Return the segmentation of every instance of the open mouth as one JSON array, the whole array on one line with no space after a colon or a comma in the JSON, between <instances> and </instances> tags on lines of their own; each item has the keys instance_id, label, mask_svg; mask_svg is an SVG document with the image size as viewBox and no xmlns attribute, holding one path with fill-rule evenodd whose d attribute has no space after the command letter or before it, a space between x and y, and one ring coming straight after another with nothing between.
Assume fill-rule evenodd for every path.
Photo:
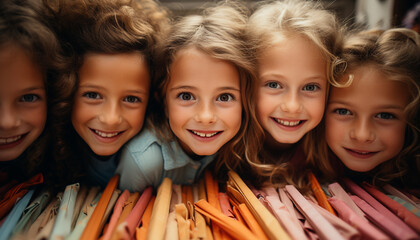
<instances>
[{"instance_id":1,"label":"open mouth","mask_svg":"<svg viewBox=\"0 0 420 240\"><path fill-rule=\"evenodd\" d=\"M89 129L93 132L100 137L105 138L112 138L119 135L123 133L125 131L111 132L105 132L94 129Z\"/></svg>"},{"instance_id":2,"label":"open mouth","mask_svg":"<svg viewBox=\"0 0 420 240\"><path fill-rule=\"evenodd\" d=\"M276 118L272 118L274 121L283 126L288 127L294 127L299 125L303 123L305 121L303 120L285 120Z\"/></svg>"},{"instance_id":3,"label":"open mouth","mask_svg":"<svg viewBox=\"0 0 420 240\"><path fill-rule=\"evenodd\" d=\"M27 134L28 133L16 136L4 138L0 138L0 145L10 144L18 141L23 138L23 137L27 135Z\"/></svg>"},{"instance_id":4,"label":"open mouth","mask_svg":"<svg viewBox=\"0 0 420 240\"><path fill-rule=\"evenodd\" d=\"M197 136L204 138L210 138L220 134L221 132L222 134L222 131L208 132L201 132L193 130L188 130L188 131Z\"/></svg>"}]
</instances>

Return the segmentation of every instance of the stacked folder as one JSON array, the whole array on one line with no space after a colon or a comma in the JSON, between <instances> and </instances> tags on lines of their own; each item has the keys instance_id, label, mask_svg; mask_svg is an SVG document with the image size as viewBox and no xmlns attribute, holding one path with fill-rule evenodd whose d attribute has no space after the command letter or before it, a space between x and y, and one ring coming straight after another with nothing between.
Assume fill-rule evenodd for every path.
<instances>
[{"instance_id":1,"label":"stacked folder","mask_svg":"<svg viewBox=\"0 0 420 240\"><path fill-rule=\"evenodd\" d=\"M13 183L1 187L0 211L3 215L0 224L0 239L157 239L178 239L182 240L197 239L379 239L420 239L420 200L408 193L389 185L379 189L366 183L358 185L347 179L340 183L320 185L314 175L310 174L312 193L304 195L291 185L280 188L266 186L260 189L255 189L234 172L228 172L228 182L218 182L208 170L199 182L192 185L176 185L169 178L164 178L158 189L147 188L142 192L121 191L117 188L119 179L118 174L112 178L105 189L90 187L77 183L69 185L61 192L53 193L42 187L42 175L38 175L24 183Z\"/></svg>"}]
</instances>

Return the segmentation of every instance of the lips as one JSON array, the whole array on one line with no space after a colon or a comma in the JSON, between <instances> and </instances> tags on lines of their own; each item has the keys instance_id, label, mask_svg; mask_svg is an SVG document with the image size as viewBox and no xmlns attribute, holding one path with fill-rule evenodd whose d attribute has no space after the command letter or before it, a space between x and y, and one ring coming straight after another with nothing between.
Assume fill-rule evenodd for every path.
<instances>
[{"instance_id":1,"label":"lips","mask_svg":"<svg viewBox=\"0 0 420 240\"><path fill-rule=\"evenodd\" d=\"M10 137L0 137L0 149L5 149L15 147L15 146L20 144L27 135L29 133L27 133L19 135Z\"/></svg>"},{"instance_id":2,"label":"lips","mask_svg":"<svg viewBox=\"0 0 420 240\"><path fill-rule=\"evenodd\" d=\"M221 133L223 131L203 131L191 130L187 130L191 133L196 136L203 138L211 138Z\"/></svg>"},{"instance_id":3,"label":"lips","mask_svg":"<svg viewBox=\"0 0 420 240\"><path fill-rule=\"evenodd\" d=\"M277 118L272 117L271 119L276 122L276 123L282 127L289 128L296 128L301 126L305 121L306 120L288 120Z\"/></svg>"},{"instance_id":4,"label":"lips","mask_svg":"<svg viewBox=\"0 0 420 240\"><path fill-rule=\"evenodd\" d=\"M369 158L378 153L380 152L378 151L372 151L358 150L354 149L344 148L349 154L358 158Z\"/></svg>"},{"instance_id":5,"label":"lips","mask_svg":"<svg viewBox=\"0 0 420 240\"><path fill-rule=\"evenodd\" d=\"M95 129L90 129L95 135L98 138L102 141L112 141L121 135L124 131L120 131L106 132Z\"/></svg>"},{"instance_id":6,"label":"lips","mask_svg":"<svg viewBox=\"0 0 420 240\"><path fill-rule=\"evenodd\" d=\"M23 135L19 135L17 136L10 137L4 138L0 138L0 144L9 144L17 141L22 138Z\"/></svg>"}]
</instances>

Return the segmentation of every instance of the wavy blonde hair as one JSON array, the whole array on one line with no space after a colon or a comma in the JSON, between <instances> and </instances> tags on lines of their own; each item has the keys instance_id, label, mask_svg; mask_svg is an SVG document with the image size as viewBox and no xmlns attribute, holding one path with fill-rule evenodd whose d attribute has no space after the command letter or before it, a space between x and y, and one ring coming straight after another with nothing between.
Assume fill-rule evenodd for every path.
<instances>
[{"instance_id":1,"label":"wavy blonde hair","mask_svg":"<svg viewBox=\"0 0 420 240\"><path fill-rule=\"evenodd\" d=\"M333 13L327 10L318 2L311 1L291 0L284 1L274 1L266 2L255 11L250 18L247 28L247 34L253 47L252 49L256 65L263 53L278 42L279 37L288 37L296 35L304 37L314 44L320 51L324 57L327 64L327 78L329 85L341 85L336 80L336 75L342 71L344 65L342 60L336 56L341 52L343 36L343 30L336 17ZM250 171L255 177L255 184L258 185L268 180L275 185L293 184L303 190L307 186L305 174L294 170L288 162L279 163L269 161L259 154L251 156L249 162L244 164L250 168ZM309 132L303 137L302 141L305 153L310 155L316 149L318 132L320 131L316 128ZM259 137L260 144L263 144L265 137L263 133Z\"/></svg>"},{"instance_id":2,"label":"wavy blonde hair","mask_svg":"<svg viewBox=\"0 0 420 240\"><path fill-rule=\"evenodd\" d=\"M235 169L244 158L247 158L248 152L255 151L257 132L260 130L255 116L254 102L256 86L255 71L248 51L249 47L244 34L248 14L248 10L241 3L233 2L223 2L203 10L201 15L195 15L187 16L174 23L166 40L161 48L160 57L160 61L162 68L159 72L162 74L155 79L156 95L152 103L153 107L156 111L151 114L150 125L161 139L168 141L175 138L174 134L171 132L167 117L165 114L165 105L166 89L171 76L170 67L178 52L184 49L193 47L206 54L211 57L229 62L235 66L239 74L240 80L240 88L242 111L242 120L240 128L237 134L221 148L218 152L216 164L216 170L225 166L230 169Z\"/></svg>"},{"instance_id":3,"label":"wavy blonde hair","mask_svg":"<svg viewBox=\"0 0 420 240\"><path fill-rule=\"evenodd\" d=\"M420 60L420 37L416 32L408 29L398 28L386 30L377 30L363 31L358 33L352 34L346 39L342 56L347 63L349 70L354 70L360 66L368 64L377 69L387 76L387 80L402 82L407 86L407 94L410 98L410 103L406 106L405 111L407 115L407 125L404 145L402 151L392 159L381 164L372 171L374 184L380 184L398 179L406 186L419 183L420 181L417 175L420 171ZM324 175L332 177L337 177L337 169L333 169L331 157L324 138L322 138L322 145L316 158L317 165L321 165Z\"/></svg>"}]
</instances>

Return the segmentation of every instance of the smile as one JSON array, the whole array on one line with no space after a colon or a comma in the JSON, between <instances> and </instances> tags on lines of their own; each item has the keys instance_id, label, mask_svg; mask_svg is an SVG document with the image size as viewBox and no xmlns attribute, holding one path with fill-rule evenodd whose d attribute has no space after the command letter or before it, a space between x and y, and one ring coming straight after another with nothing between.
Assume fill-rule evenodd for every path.
<instances>
[{"instance_id":1,"label":"smile","mask_svg":"<svg viewBox=\"0 0 420 240\"><path fill-rule=\"evenodd\" d=\"M379 151L374 151L376 152L370 151L366 151L356 150L347 148L343 148L352 155L357 157L361 157L363 158L372 156L376 154L377 153L379 153Z\"/></svg>"},{"instance_id":2,"label":"smile","mask_svg":"<svg viewBox=\"0 0 420 240\"><path fill-rule=\"evenodd\" d=\"M0 144L2 144L0 145L13 143L21 139L24 135L23 133L22 135L14 136L15 137L4 138L0 138Z\"/></svg>"},{"instance_id":3,"label":"smile","mask_svg":"<svg viewBox=\"0 0 420 240\"><path fill-rule=\"evenodd\" d=\"M302 120L298 120L292 121L284 120L276 118L273 118L273 120L275 120L278 124L289 127L292 127L300 125L303 121Z\"/></svg>"},{"instance_id":4,"label":"smile","mask_svg":"<svg viewBox=\"0 0 420 240\"><path fill-rule=\"evenodd\" d=\"M218 131L210 133L199 132L194 130L188 130L195 135L199 136L200 137L206 138L210 138L222 132L220 131Z\"/></svg>"},{"instance_id":5,"label":"smile","mask_svg":"<svg viewBox=\"0 0 420 240\"><path fill-rule=\"evenodd\" d=\"M116 136L122 133L123 131L107 133L108 132L103 132L95 129L91 129L94 133L103 138L111 138Z\"/></svg>"}]
</instances>

